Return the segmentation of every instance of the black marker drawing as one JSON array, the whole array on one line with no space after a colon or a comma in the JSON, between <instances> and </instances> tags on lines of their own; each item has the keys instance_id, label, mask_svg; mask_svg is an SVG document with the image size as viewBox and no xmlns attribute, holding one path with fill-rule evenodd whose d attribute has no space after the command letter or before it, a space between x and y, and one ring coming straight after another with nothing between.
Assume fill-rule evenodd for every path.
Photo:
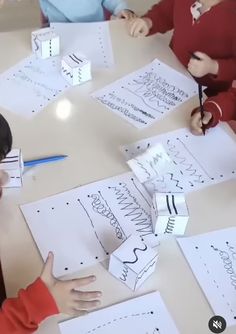
<instances>
[{"instance_id":1,"label":"black marker drawing","mask_svg":"<svg viewBox=\"0 0 236 334\"><path fill-rule=\"evenodd\" d=\"M123 261L123 264L133 264L137 262L138 260L137 252L139 251L141 252L145 252L147 249L147 245L144 244L143 248L139 248L137 247L133 249L133 253L135 257L134 260L130 261L132 260L128 261Z\"/></svg>"},{"instance_id":2,"label":"black marker drawing","mask_svg":"<svg viewBox=\"0 0 236 334\"><path fill-rule=\"evenodd\" d=\"M116 197L117 203L121 212L123 212L124 216L131 220L132 223L133 221L136 227L136 231L141 235L139 236L144 237L148 235L153 234L151 215L144 210L138 202L136 198L132 195L126 184L121 182L119 186L111 187L108 188L114 192Z\"/></svg>"}]
</instances>

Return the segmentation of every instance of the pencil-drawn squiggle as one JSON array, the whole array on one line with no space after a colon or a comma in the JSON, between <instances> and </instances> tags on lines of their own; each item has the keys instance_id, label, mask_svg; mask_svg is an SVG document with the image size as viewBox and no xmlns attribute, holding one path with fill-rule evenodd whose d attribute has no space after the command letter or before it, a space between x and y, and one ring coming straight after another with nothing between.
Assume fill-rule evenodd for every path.
<instances>
[{"instance_id":1,"label":"pencil-drawn squiggle","mask_svg":"<svg viewBox=\"0 0 236 334\"><path fill-rule=\"evenodd\" d=\"M172 173L166 173L170 176L170 180L175 182L176 183L175 186L180 189L183 190L183 189L184 188L179 185L180 184L180 180L179 180L175 178L174 179L174 174Z\"/></svg>"},{"instance_id":2,"label":"pencil-drawn squiggle","mask_svg":"<svg viewBox=\"0 0 236 334\"><path fill-rule=\"evenodd\" d=\"M123 264L133 264L137 262L138 260L137 251L144 252L147 250L147 245L144 244L144 248L139 248L137 247L133 249L133 251L135 258L133 261L123 261Z\"/></svg>"},{"instance_id":3,"label":"pencil-drawn squiggle","mask_svg":"<svg viewBox=\"0 0 236 334\"><path fill-rule=\"evenodd\" d=\"M173 159L175 163L176 162L179 168L180 166L178 165L180 165L184 166L185 172L186 170L191 177L193 176L197 178L192 181L199 183L202 183L203 179L203 176L204 175L196 173L198 172L196 168L193 167L193 164L189 163L186 163L187 159L181 155L180 151L177 149L176 145L175 145L168 140L167 143L168 147L169 145L169 150L177 160L177 161Z\"/></svg>"},{"instance_id":4,"label":"pencil-drawn squiggle","mask_svg":"<svg viewBox=\"0 0 236 334\"><path fill-rule=\"evenodd\" d=\"M231 257L232 256L235 261L236 259L236 251L235 247L230 245L229 242L226 242L226 244L228 248L231 253Z\"/></svg>"},{"instance_id":5,"label":"pencil-drawn squiggle","mask_svg":"<svg viewBox=\"0 0 236 334\"><path fill-rule=\"evenodd\" d=\"M128 274L129 270L130 269L126 266L124 266L123 269L122 273L120 277L120 281L121 280L125 282L127 279Z\"/></svg>"},{"instance_id":6,"label":"pencil-drawn squiggle","mask_svg":"<svg viewBox=\"0 0 236 334\"><path fill-rule=\"evenodd\" d=\"M134 158L134 159L139 167L143 170L146 175L147 173L147 178L148 180L152 178L152 176L143 164L136 158Z\"/></svg>"},{"instance_id":7,"label":"pencil-drawn squiggle","mask_svg":"<svg viewBox=\"0 0 236 334\"><path fill-rule=\"evenodd\" d=\"M98 194L91 194L90 197L92 200L92 206L93 210L102 216L108 219L110 223L110 225L114 227L116 236L119 239L124 240L127 238L122 228L114 214L108 204L104 199L102 196L101 192L99 190Z\"/></svg>"},{"instance_id":8,"label":"pencil-drawn squiggle","mask_svg":"<svg viewBox=\"0 0 236 334\"><path fill-rule=\"evenodd\" d=\"M144 275L144 274L148 272L150 268L151 268L156 264L156 260L154 260L146 269L141 272L142 273L137 276L137 280L140 280Z\"/></svg>"},{"instance_id":9,"label":"pencil-drawn squiggle","mask_svg":"<svg viewBox=\"0 0 236 334\"><path fill-rule=\"evenodd\" d=\"M151 215L145 211L138 202L136 198L133 196L125 183L120 183L119 186L109 187L110 190L113 190L116 196L116 200L117 200L121 211L124 213L124 217L128 218L132 223L133 221L136 227L136 231L143 237L150 234L153 234Z\"/></svg>"},{"instance_id":10,"label":"pencil-drawn squiggle","mask_svg":"<svg viewBox=\"0 0 236 334\"><path fill-rule=\"evenodd\" d=\"M175 219L173 217L169 217L168 220L167 225L165 229L164 234L172 234L175 226Z\"/></svg>"},{"instance_id":11,"label":"pencil-drawn squiggle","mask_svg":"<svg viewBox=\"0 0 236 334\"><path fill-rule=\"evenodd\" d=\"M133 178L131 178L131 180L135 188L139 193L145 201L150 208L152 207L151 201L150 203L147 198L146 198L142 192L136 184Z\"/></svg>"},{"instance_id":12,"label":"pencil-drawn squiggle","mask_svg":"<svg viewBox=\"0 0 236 334\"><path fill-rule=\"evenodd\" d=\"M33 40L35 47L34 52L37 52L39 49L39 45L37 39L38 41L38 37L36 35L33 39Z\"/></svg>"}]
</instances>

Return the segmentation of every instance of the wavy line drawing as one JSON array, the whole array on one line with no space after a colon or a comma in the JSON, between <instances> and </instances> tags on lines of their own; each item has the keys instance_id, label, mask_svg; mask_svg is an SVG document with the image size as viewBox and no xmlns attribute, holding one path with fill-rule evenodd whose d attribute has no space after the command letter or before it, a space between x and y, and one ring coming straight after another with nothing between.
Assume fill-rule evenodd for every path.
<instances>
[{"instance_id":1,"label":"wavy line drawing","mask_svg":"<svg viewBox=\"0 0 236 334\"><path fill-rule=\"evenodd\" d=\"M111 227L112 225L115 229L115 233L117 238L121 240L126 240L127 238L118 220L115 216L108 204L107 202L102 195L101 191L98 191L98 194L92 194L88 196L92 199L92 203L91 203L93 211L106 218L109 220Z\"/></svg>"},{"instance_id":2,"label":"wavy line drawing","mask_svg":"<svg viewBox=\"0 0 236 334\"><path fill-rule=\"evenodd\" d=\"M164 233L165 234L172 234L175 226L175 219L173 217L169 217L168 220Z\"/></svg>"},{"instance_id":3,"label":"wavy line drawing","mask_svg":"<svg viewBox=\"0 0 236 334\"><path fill-rule=\"evenodd\" d=\"M124 281L124 283L127 279L128 274L129 270L130 269L126 266L124 266L123 269L121 276L119 277L121 281Z\"/></svg>"},{"instance_id":4,"label":"wavy line drawing","mask_svg":"<svg viewBox=\"0 0 236 334\"><path fill-rule=\"evenodd\" d=\"M110 254L109 253L106 249L105 247L99 238L97 233L93 222L88 212L85 207L82 203L80 199L77 200L80 205L83 209L89 220L94 231L95 236L103 250L106 255Z\"/></svg>"},{"instance_id":5,"label":"wavy line drawing","mask_svg":"<svg viewBox=\"0 0 236 334\"><path fill-rule=\"evenodd\" d=\"M38 37L37 39L37 35L36 35L33 40L35 47L34 53L35 51L36 53L39 49L39 45L37 41Z\"/></svg>"},{"instance_id":6,"label":"wavy line drawing","mask_svg":"<svg viewBox=\"0 0 236 334\"><path fill-rule=\"evenodd\" d=\"M138 257L136 252L138 251L143 252L145 252L147 250L147 246L148 245L144 244L144 248L139 248L137 247L132 250L134 251L132 251L135 257L136 258L132 261L123 261L123 264L133 264L137 262L138 261Z\"/></svg>"},{"instance_id":7,"label":"wavy line drawing","mask_svg":"<svg viewBox=\"0 0 236 334\"><path fill-rule=\"evenodd\" d=\"M228 241L226 241L226 244L228 248L231 253L232 256L235 261L236 259L236 251L235 247L230 245Z\"/></svg>"},{"instance_id":8,"label":"wavy line drawing","mask_svg":"<svg viewBox=\"0 0 236 334\"><path fill-rule=\"evenodd\" d=\"M148 170L144 166L137 158L132 159L135 161L136 161L137 165L142 169L145 174L147 174L147 178L148 180L152 178L152 176Z\"/></svg>"},{"instance_id":9,"label":"wavy line drawing","mask_svg":"<svg viewBox=\"0 0 236 334\"><path fill-rule=\"evenodd\" d=\"M135 223L136 231L137 232L139 233L141 237L144 237L148 235L153 234L152 222L150 213L147 213L141 206L138 202L136 198L132 195L126 184L127 183L120 183L119 186L109 187L108 188L108 189L113 190L116 196L116 201L117 199L121 211L124 212L124 217L126 217L130 219L130 221Z\"/></svg>"},{"instance_id":10,"label":"wavy line drawing","mask_svg":"<svg viewBox=\"0 0 236 334\"><path fill-rule=\"evenodd\" d=\"M130 318L143 317L148 315L153 316L154 314L154 312L152 311L148 312L145 312L133 314L121 316L122 317L112 319L105 323L100 324L102 325L97 326L94 328L86 332L86 334L94 333L98 330L105 327L109 326L120 321L127 320ZM160 333L159 331L158 333Z\"/></svg>"}]
</instances>

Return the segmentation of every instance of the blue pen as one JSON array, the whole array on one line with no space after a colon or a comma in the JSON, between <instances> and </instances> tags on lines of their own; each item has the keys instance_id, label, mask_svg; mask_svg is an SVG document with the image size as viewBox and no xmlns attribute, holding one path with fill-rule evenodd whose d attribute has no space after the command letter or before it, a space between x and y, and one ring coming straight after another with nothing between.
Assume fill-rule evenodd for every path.
<instances>
[{"instance_id":1,"label":"blue pen","mask_svg":"<svg viewBox=\"0 0 236 334\"><path fill-rule=\"evenodd\" d=\"M30 160L28 161L24 161L24 167L30 167L35 166L40 164L51 163L49 162L54 162L58 161L63 160L68 157L66 156L68 155L59 155L55 156L52 156L39 159Z\"/></svg>"}]
</instances>

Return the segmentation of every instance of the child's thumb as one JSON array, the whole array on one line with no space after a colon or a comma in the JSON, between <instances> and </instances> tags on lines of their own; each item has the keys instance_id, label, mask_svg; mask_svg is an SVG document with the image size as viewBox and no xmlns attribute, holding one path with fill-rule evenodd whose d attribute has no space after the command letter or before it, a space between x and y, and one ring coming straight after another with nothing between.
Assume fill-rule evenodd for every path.
<instances>
[{"instance_id":1,"label":"child's thumb","mask_svg":"<svg viewBox=\"0 0 236 334\"><path fill-rule=\"evenodd\" d=\"M49 253L43 268L42 275L47 277L51 277L53 274L53 270L54 256L52 252L49 252Z\"/></svg>"}]
</instances>

